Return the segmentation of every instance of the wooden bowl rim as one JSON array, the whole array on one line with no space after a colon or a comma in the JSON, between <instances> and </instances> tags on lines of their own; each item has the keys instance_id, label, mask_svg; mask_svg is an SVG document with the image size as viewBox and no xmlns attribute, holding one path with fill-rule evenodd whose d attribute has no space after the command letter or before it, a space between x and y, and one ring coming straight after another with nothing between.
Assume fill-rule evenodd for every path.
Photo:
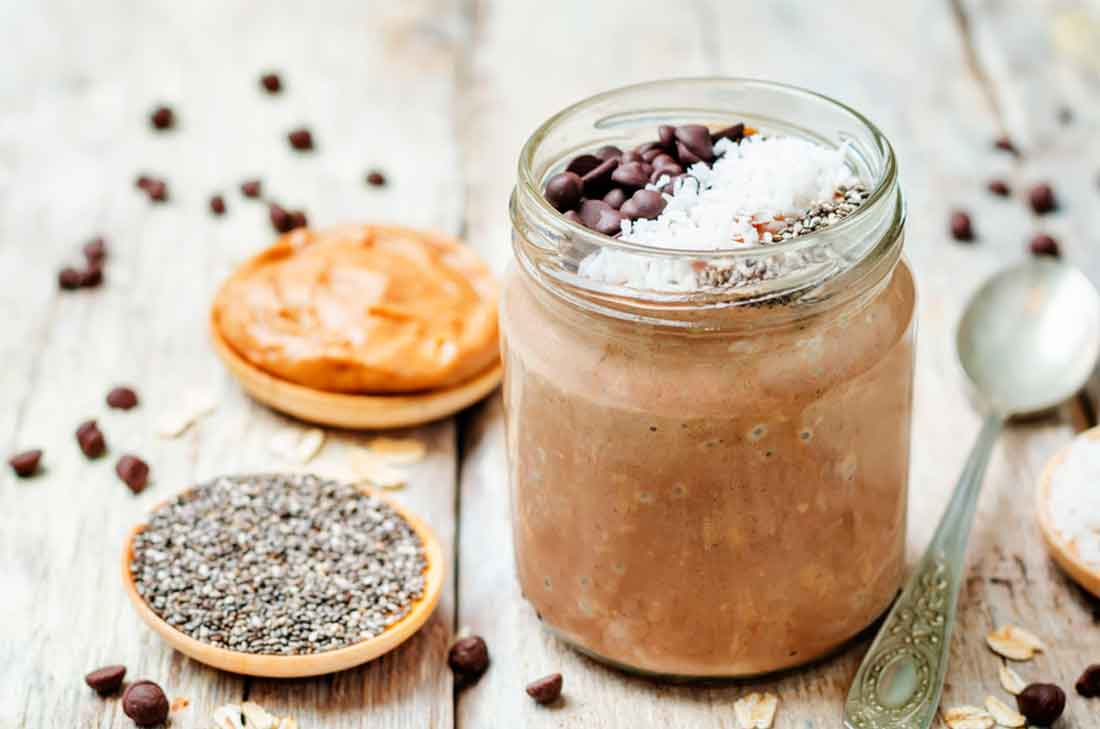
<instances>
[{"instance_id":1,"label":"wooden bowl rim","mask_svg":"<svg viewBox=\"0 0 1100 729\"><path fill-rule=\"evenodd\" d=\"M1070 449L1079 438L1100 441L1100 427L1095 427L1077 434L1072 440L1057 451L1047 462L1040 477L1036 493L1036 512L1044 542L1056 563L1082 587L1095 596L1100 597L1100 572L1092 569L1078 557L1076 549L1061 533L1055 526L1050 509L1050 492L1054 473L1062 464L1068 455Z\"/></svg>"},{"instance_id":2,"label":"wooden bowl rim","mask_svg":"<svg viewBox=\"0 0 1100 729\"><path fill-rule=\"evenodd\" d=\"M318 424L344 428L387 428L417 426L447 417L479 401L496 389L503 377L503 366L499 358L490 367L468 380L448 388L413 394L374 395L341 393L315 389L274 376L241 356L222 336L211 311L209 328L215 351L245 391L255 399L281 412ZM333 412L355 413L353 415L332 415Z\"/></svg>"},{"instance_id":3,"label":"wooden bowl rim","mask_svg":"<svg viewBox=\"0 0 1100 729\"><path fill-rule=\"evenodd\" d=\"M274 678L292 678L320 675L347 669L370 661L396 648L419 630L432 614L441 596L445 568L441 546L434 533L422 519L392 499L360 484L360 491L383 500L409 523L423 543L426 561L424 592L404 617L384 630L380 635L339 648L312 654L291 656L246 653L222 648L198 640L173 627L157 614L137 592L129 567L133 554L133 543L137 534L148 526L147 522L138 523L128 533L122 549L122 573L124 588L142 620L174 648L201 663L238 674ZM170 502L166 499L152 507L150 513ZM175 498L194 488L193 486L180 492Z\"/></svg>"}]
</instances>

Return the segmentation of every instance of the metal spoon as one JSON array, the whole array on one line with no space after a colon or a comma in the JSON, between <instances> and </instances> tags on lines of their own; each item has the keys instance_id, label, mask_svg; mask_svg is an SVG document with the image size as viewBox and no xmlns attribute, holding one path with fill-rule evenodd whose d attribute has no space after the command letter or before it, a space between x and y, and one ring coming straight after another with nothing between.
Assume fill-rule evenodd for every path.
<instances>
[{"instance_id":1,"label":"metal spoon","mask_svg":"<svg viewBox=\"0 0 1100 729\"><path fill-rule=\"evenodd\" d=\"M970 301L958 327L956 343L959 359L980 409L988 413L948 506L928 548L876 636L855 677L845 705L844 719L847 729L928 729L936 716L947 666L947 658L968 538L984 473L997 436L1007 418L1048 410L1077 393L1091 374L1100 353L1100 294L1078 270L1054 260L1034 260L1001 272L983 285Z\"/></svg>"}]
</instances>

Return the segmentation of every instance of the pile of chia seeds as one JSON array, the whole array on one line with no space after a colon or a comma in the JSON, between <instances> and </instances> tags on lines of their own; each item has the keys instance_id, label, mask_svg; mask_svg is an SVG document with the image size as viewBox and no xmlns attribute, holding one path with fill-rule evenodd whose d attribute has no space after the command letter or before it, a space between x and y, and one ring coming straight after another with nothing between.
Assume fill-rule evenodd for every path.
<instances>
[{"instance_id":1,"label":"pile of chia seeds","mask_svg":"<svg viewBox=\"0 0 1100 729\"><path fill-rule=\"evenodd\" d=\"M134 541L131 571L138 592L161 618L189 636L225 649L256 654L302 655L335 649L376 636L406 615L423 593L427 563L422 542L409 523L388 504L349 485L312 476L275 474L223 477L191 489L155 511Z\"/></svg>"}]
</instances>

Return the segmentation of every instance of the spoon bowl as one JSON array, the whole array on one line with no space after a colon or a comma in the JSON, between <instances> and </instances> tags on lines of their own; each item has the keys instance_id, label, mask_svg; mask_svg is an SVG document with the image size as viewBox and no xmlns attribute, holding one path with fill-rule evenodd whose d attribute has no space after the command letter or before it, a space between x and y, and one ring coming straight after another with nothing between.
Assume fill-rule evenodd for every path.
<instances>
[{"instance_id":1,"label":"spoon bowl","mask_svg":"<svg viewBox=\"0 0 1100 729\"><path fill-rule=\"evenodd\" d=\"M1034 413L1052 408L1075 394L1089 377L1100 353L1100 294L1079 270L1054 260L1035 260L1003 271L986 282L973 296L958 327L956 343L960 362L982 406L1006 417Z\"/></svg>"}]
</instances>

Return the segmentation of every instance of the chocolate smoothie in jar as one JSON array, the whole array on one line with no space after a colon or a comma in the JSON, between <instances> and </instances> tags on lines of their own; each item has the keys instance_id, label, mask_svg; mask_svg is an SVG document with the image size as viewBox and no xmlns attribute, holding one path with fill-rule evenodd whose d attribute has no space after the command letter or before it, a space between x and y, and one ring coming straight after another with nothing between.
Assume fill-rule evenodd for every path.
<instances>
[{"instance_id":1,"label":"chocolate smoothie in jar","mask_svg":"<svg viewBox=\"0 0 1100 729\"><path fill-rule=\"evenodd\" d=\"M630 670L673 677L746 676L803 664L831 651L872 622L892 601L903 574L914 345L914 284L902 254L905 212L892 149L880 132L860 114L828 98L796 88L745 79L667 80L611 91L564 110L535 131L523 150L511 210L515 259L507 278L501 315L505 366L505 395L515 551L522 590L550 629L586 654Z\"/></svg>"}]
</instances>

